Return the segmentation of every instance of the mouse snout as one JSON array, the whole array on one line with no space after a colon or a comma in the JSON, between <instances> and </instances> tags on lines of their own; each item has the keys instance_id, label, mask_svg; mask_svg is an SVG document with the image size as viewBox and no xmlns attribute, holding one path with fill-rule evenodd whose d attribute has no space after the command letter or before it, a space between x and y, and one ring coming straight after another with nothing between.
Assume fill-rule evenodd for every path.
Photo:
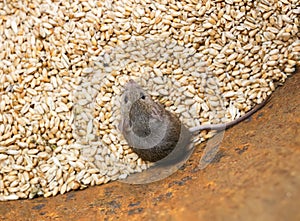
<instances>
[{"instance_id":1,"label":"mouse snout","mask_svg":"<svg viewBox=\"0 0 300 221\"><path fill-rule=\"evenodd\" d=\"M133 84L136 82L132 79L131 79L127 82Z\"/></svg>"},{"instance_id":2,"label":"mouse snout","mask_svg":"<svg viewBox=\"0 0 300 221\"><path fill-rule=\"evenodd\" d=\"M125 88L129 88L136 87L138 84L132 79L131 79L126 83Z\"/></svg>"},{"instance_id":3,"label":"mouse snout","mask_svg":"<svg viewBox=\"0 0 300 221\"><path fill-rule=\"evenodd\" d=\"M134 86L132 85L137 85L137 83L132 79L130 79L127 83L127 85Z\"/></svg>"}]
</instances>

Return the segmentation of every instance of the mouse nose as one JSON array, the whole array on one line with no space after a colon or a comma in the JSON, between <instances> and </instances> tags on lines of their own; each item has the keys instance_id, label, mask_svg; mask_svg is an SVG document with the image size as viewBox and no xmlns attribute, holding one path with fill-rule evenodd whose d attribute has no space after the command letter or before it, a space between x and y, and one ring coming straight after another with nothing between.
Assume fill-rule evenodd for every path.
<instances>
[{"instance_id":1,"label":"mouse nose","mask_svg":"<svg viewBox=\"0 0 300 221\"><path fill-rule=\"evenodd\" d=\"M129 89L130 88L134 88L138 86L138 84L132 79L131 79L126 83L125 88Z\"/></svg>"},{"instance_id":2,"label":"mouse nose","mask_svg":"<svg viewBox=\"0 0 300 221\"><path fill-rule=\"evenodd\" d=\"M136 82L132 79L130 79L128 83L134 84Z\"/></svg>"},{"instance_id":3,"label":"mouse nose","mask_svg":"<svg viewBox=\"0 0 300 221\"><path fill-rule=\"evenodd\" d=\"M128 86L132 86L130 87L137 85L137 83L132 79L130 79L127 83L126 85Z\"/></svg>"}]
</instances>

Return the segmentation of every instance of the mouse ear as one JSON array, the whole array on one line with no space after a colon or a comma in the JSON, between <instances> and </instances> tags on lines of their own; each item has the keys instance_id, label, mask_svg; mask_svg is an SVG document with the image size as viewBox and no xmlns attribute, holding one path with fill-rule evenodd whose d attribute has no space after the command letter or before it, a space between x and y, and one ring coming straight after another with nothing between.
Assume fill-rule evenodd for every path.
<instances>
[{"instance_id":1,"label":"mouse ear","mask_svg":"<svg viewBox=\"0 0 300 221\"><path fill-rule=\"evenodd\" d=\"M124 124L124 119L121 119L118 125L118 130L121 132L123 132Z\"/></svg>"},{"instance_id":2,"label":"mouse ear","mask_svg":"<svg viewBox=\"0 0 300 221\"><path fill-rule=\"evenodd\" d=\"M151 112L151 116L155 119L160 120L158 121L163 121L163 116L162 118L163 112L160 110L162 109L158 107L160 106L154 105L152 108Z\"/></svg>"},{"instance_id":3,"label":"mouse ear","mask_svg":"<svg viewBox=\"0 0 300 221\"><path fill-rule=\"evenodd\" d=\"M118 128L121 132L122 133L130 131L130 129L132 126L130 122L126 120L122 119L119 123Z\"/></svg>"}]
</instances>

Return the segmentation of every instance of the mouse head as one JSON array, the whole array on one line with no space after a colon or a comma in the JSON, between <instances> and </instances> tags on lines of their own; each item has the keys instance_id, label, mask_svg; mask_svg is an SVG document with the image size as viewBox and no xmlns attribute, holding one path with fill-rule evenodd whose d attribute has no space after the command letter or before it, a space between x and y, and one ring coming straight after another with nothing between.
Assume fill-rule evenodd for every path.
<instances>
[{"instance_id":1,"label":"mouse head","mask_svg":"<svg viewBox=\"0 0 300 221\"><path fill-rule=\"evenodd\" d=\"M125 89L121 98L121 109L125 109L130 110L131 107L133 103L139 100L142 100L146 102L150 102L152 101L150 96L143 90L141 86L137 84L134 80L130 79L126 85L125 84Z\"/></svg>"},{"instance_id":2,"label":"mouse head","mask_svg":"<svg viewBox=\"0 0 300 221\"><path fill-rule=\"evenodd\" d=\"M121 112L123 116L124 117L128 117L130 111L132 107L132 105L139 103L140 104L146 104L142 106L148 107L147 108L147 110L140 110L140 112L150 112L153 118L161 121L162 119L163 112L163 108L158 104L152 100L151 96L144 90L143 90L141 86L137 84L133 79L129 80L125 86L125 88L123 94L122 94L120 103L121 105Z\"/></svg>"}]
</instances>

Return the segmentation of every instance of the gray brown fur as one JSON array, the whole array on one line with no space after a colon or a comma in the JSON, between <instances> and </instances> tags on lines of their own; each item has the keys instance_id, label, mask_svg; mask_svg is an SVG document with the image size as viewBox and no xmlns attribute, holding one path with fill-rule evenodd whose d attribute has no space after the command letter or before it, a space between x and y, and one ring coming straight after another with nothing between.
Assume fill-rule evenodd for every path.
<instances>
[{"instance_id":1,"label":"gray brown fur","mask_svg":"<svg viewBox=\"0 0 300 221\"><path fill-rule=\"evenodd\" d=\"M181 124L179 120L176 116L165 110L163 114L164 120L168 123L165 134L162 138L161 142L156 145L150 149L135 148L134 145L132 148L142 159L154 162L162 159L169 155L173 150L178 142L180 136L180 132ZM133 106L130 112L135 112L135 117L131 118L133 127L133 131L137 134L142 136L146 134L149 135L152 133L150 128L144 125L147 125L151 116L147 116L146 118L140 117L136 114L135 110L143 106L138 100ZM143 112L147 114L147 110L143 109L140 114L143 115Z\"/></svg>"}]
</instances>

